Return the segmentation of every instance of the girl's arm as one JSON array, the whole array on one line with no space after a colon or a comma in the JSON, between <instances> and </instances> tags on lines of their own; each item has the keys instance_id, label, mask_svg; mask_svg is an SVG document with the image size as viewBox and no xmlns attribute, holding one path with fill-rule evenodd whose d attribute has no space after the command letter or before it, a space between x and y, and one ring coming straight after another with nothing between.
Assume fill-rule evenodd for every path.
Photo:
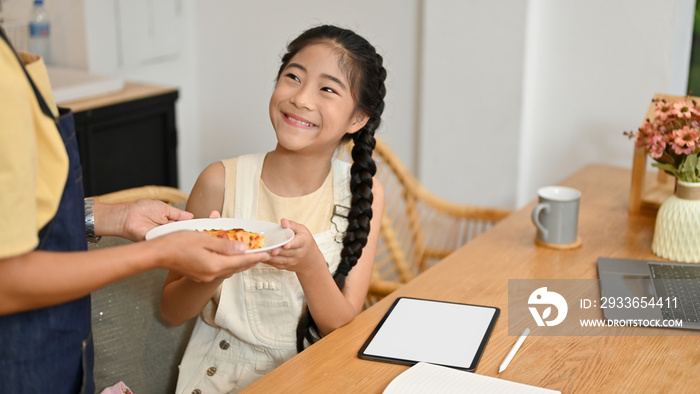
<instances>
[{"instance_id":1,"label":"girl's arm","mask_svg":"<svg viewBox=\"0 0 700 394\"><path fill-rule=\"evenodd\" d=\"M212 297L217 288L221 285L223 279L216 280L208 283L196 283L183 276L171 271L167 277L161 295L161 314L165 321L174 326L178 326L186 322L200 313Z\"/></svg>"},{"instance_id":2,"label":"girl's arm","mask_svg":"<svg viewBox=\"0 0 700 394\"><path fill-rule=\"evenodd\" d=\"M171 271L168 275L164 284L161 296L161 314L168 323L175 326L182 324L200 313L224 279L220 279L207 283L197 283L177 272ZM221 212L223 204L225 181L225 169L221 163L217 162L210 165L201 173L193 188L188 200L186 209L198 218L209 217L212 211ZM250 267L245 265L241 270Z\"/></svg>"},{"instance_id":3,"label":"girl's arm","mask_svg":"<svg viewBox=\"0 0 700 394\"><path fill-rule=\"evenodd\" d=\"M302 225L287 221L291 228L297 233L294 240L284 246L278 255L275 251L272 258L266 263L285 269L295 271L304 291L310 311L321 335L325 335L349 322L362 310L370 282L379 234L384 204L384 194L383 187L375 177L373 184L373 215L370 225L370 232L366 245L363 249L362 255L347 277L343 293L339 290L327 268L326 262L318 247L302 247L302 243L314 242L310 232Z\"/></svg>"}]
</instances>

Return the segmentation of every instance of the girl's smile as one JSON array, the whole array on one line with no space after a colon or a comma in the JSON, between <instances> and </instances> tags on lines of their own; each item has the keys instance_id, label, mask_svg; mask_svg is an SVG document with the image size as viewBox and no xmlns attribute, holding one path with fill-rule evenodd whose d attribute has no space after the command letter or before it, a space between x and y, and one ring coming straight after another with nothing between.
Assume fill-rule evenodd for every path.
<instances>
[{"instance_id":1,"label":"girl's smile","mask_svg":"<svg viewBox=\"0 0 700 394\"><path fill-rule=\"evenodd\" d=\"M293 126L296 126L304 128L309 128L316 127L316 125L312 123L307 121L306 119L287 113L283 113L284 120L289 124Z\"/></svg>"}]
</instances>

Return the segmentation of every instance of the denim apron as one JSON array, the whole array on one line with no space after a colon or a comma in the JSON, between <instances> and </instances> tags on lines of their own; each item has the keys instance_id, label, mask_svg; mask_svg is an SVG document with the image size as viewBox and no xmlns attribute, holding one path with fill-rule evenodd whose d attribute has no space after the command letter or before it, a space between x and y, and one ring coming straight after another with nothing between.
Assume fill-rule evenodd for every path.
<instances>
[{"instance_id":1,"label":"denim apron","mask_svg":"<svg viewBox=\"0 0 700 394\"><path fill-rule=\"evenodd\" d=\"M0 393L94 393L93 368L93 348L91 334L91 312L90 295L62 304L0 317ZM72 113L69 109L59 108L59 116L55 121L67 151L69 159L69 174L56 215L39 231L39 244L36 250L53 251L82 251L87 249L85 232L82 173ZM45 115L54 118L40 93L27 73L31 85Z\"/></svg>"}]
</instances>

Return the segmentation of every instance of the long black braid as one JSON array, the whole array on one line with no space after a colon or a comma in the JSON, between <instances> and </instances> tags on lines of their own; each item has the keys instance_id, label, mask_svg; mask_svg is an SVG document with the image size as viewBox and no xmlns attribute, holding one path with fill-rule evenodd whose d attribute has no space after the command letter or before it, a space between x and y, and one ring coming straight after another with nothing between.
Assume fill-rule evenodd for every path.
<instances>
[{"instance_id":1,"label":"long black braid","mask_svg":"<svg viewBox=\"0 0 700 394\"><path fill-rule=\"evenodd\" d=\"M366 244L370 230L373 196L372 189L376 166L372 154L376 143L374 135L381 122L384 105L386 71L383 66L383 59L369 42L352 31L329 25L323 25L307 30L289 44L277 77L278 81L284 69L295 54L308 45L318 43L329 43L338 49L340 56L340 66L348 78L356 105L356 112L367 114L369 118L365 126L355 133L344 136L345 141L353 139L350 191L352 195L350 209L348 215L348 226L344 237L340 263L334 275L334 279L338 287L342 292L348 274L358 261ZM300 353L304 349L305 341L312 344L320 337L317 327L307 305L303 310L297 329L297 349Z\"/></svg>"}]
</instances>

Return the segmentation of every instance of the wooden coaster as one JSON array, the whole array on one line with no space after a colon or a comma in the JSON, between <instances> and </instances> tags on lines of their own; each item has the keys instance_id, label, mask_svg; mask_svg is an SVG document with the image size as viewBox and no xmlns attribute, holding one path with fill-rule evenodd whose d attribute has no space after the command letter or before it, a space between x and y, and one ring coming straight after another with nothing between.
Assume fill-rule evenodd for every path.
<instances>
[{"instance_id":1,"label":"wooden coaster","mask_svg":"<svg viewBox=\"0 0 700 394\"><path fill-rule=\"evenodd\" d=\"M580 236L578 236L575 242L567 244L555 244L543 242L539 240L536 237L535 242L537 245L555 249L559 249L563 250L574 249L578 248L582 246L582 240Z\"/></svg>"}]
</instances>

